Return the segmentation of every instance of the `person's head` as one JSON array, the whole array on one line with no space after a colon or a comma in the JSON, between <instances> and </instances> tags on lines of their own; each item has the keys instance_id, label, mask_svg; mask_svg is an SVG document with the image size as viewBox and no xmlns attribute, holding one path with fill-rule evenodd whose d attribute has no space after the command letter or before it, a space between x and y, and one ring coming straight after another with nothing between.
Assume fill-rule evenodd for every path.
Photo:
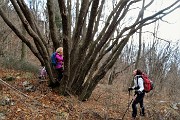
<instances>
[{"instance_id":1,"label":"person's head","mask_svg":"<svg viewBox=\"0 0 180 120\"><path fill-rule=\"evenodd\" d=\"M142 71L138 69L137 69L133 71L133 75L135 76L136 75L142 75Z\"/></svg>"},{"instance_id":2,"label":"person's head","mask_svg":"<svg viewBox=\"0 0 180 120\"><path fill-rule=\"evenodd\" d=\"M63 55L63 49L64 48L60 47L58 48L57 48L56 52L61 55Z\"/></svg>"}]
</instances>

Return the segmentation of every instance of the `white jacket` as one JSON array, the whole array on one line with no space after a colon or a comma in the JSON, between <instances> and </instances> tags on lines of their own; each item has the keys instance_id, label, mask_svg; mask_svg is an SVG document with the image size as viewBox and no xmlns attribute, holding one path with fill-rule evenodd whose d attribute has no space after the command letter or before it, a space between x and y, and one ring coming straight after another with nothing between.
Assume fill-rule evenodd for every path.
<instances>
[{"instance_id":1,"label":"white jacket","mask_svg":"<svg viewBox=\"0 0 180 120\"><path fill-rule=\"evenodd\" d=\"M134 78L134 86L132 88L134 89L139 86L139 89L136 90L143 92L144 88L143 80L142 77L138 77L142 75L136 75ZM137 78L138 78L138 79L137 80ZM137 82L138 82L138 83L137 84Z\"/></svg>"}]
</instances>

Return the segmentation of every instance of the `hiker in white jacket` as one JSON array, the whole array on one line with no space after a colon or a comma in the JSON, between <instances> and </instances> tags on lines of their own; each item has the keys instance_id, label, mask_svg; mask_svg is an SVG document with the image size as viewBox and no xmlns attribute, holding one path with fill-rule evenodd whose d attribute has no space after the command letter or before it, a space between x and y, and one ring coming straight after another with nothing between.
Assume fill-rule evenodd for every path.
<instances>
[{"instance_id":1,"label":"hiker in white jacket","mask_svg":"<svg viewBox=\"0 0 180 120\"><path fill-rule=\"evenodd\" d=\"M128 87L128 91L135 90L136 97L133 102L132 105L132 111L133 109L132 114L132 120L136 120L135 119L137 115L137 109L136 105L139 103L141 108L140 115L143 116L145 115L143 101L145 94L144 90L144 86L142 77L142 73L141 70L137 70L139 69L133 71L134 79L134 86L129 88Z\"/></svg>"}]
</instances>

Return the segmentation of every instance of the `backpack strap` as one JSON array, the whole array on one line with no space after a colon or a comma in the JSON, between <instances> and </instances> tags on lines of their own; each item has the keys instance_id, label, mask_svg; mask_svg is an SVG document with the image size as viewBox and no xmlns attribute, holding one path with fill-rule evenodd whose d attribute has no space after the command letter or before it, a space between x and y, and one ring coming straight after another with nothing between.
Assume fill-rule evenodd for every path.
<instances>
[{"instance_id":1,"label":"backpack strap","mask_svg":"<svg viewBox=\"0 0 180 120\"><path fill-rule=\"evenodd\" d=\"M138 75L136 78L137 86L139 86L138 83Z\"/></svg>"},{"instance_id":2,"label":"backpack strap","mask_svg":"<svg viewBox=\"0 0 180 120\"><path fill-rule=\"evenodd\" d=\"M136 79L137 83L138 87L139 86L138 83L138 79L141 77L142 79L142 76L138 76L137 75L137 81Z\"/></svg>"}]
</instances>

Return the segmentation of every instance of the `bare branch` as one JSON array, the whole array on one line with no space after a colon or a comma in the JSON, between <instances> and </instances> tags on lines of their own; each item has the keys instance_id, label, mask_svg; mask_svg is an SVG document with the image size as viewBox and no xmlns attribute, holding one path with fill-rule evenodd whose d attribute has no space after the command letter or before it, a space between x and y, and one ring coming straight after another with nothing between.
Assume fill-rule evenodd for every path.
<instances>
[{"instance_id":1,"label":"bare branch","mask_svg":"<svg viewBox=\"0 0 180 120\"><path fill-rule=\"evenodd\" d=\"M9 21L6 15L5 15L3 10L2 9L1 7L0 10L0 14L4 21L5 23L6 21L6 23L15 33L25 44L26 42L26 44L38 59L43 63L43 59L42 58L38 52L34 47L24 35L12 24L13 23Z\"/></svg>"}]
</instances>

